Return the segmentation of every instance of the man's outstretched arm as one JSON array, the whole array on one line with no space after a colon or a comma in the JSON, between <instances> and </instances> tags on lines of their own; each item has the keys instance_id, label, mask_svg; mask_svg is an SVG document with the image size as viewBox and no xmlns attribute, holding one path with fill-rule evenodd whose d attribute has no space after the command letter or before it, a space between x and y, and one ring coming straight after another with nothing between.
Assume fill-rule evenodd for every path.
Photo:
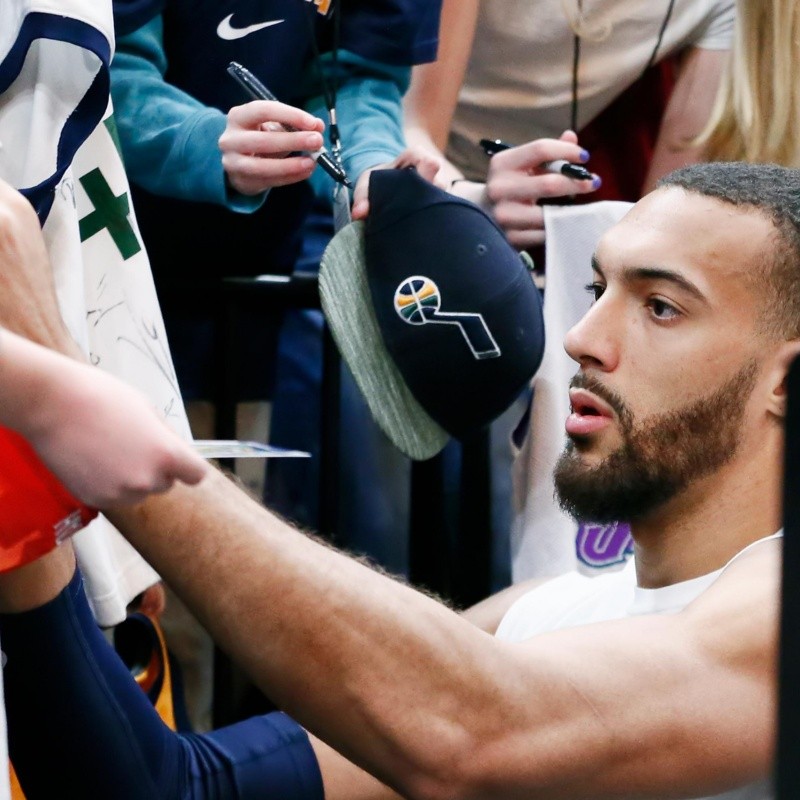
<instances>
[{"instance_id":1,"label":"man's outstretched arm","mask_svg":"<svg viewBox=\"0 0 800 800\"><path fill-rule=\"evenodd\" d=\"M416 798L549 797L662 797L665 793L710 794L768 775L771 764L778 577L776 549L765 544L731 568L712 591L680 615L613 622L546 635L518 645L498 641L426 596L300 534L248 498L220 473L213 473L195 488L179 486L134 508L109 513L112 520L198 614L220 644L238 660L276 703L341 753L405 795Z\"/></svg>"}]
</instances>

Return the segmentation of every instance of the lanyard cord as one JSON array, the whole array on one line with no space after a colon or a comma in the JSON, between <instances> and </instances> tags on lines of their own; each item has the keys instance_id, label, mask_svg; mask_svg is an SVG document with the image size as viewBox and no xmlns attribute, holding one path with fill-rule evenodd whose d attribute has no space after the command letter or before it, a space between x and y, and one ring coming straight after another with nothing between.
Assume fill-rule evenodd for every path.
<instances>
[{"instance_id":1,"label":"lanyard cord","mask_svg":"<svg viewBox=\"0 0 800 800\"><path fill-rule=\"evenodd\" d=\"M665 32L671 18L674 8L675 0L670 0L668 6L667 10L657 37L656 43L645 68L642 74L651 68L655 62L664 37Z\"/></svg>"},{"instance_id":2,"label":"lanyard cord","mask_svg":"<svg viewBox=\"0 0 800 800\"><path fill-rule=\"evenodd\" d=\"M570 119L570 129L577 133L578 95L578 84L580 57L581 41L579 35L575 33L573 39L572 89L572 97Z\"/></svg>"},{"instance_id":3,"label":"lanyard cord","mask_svg":"<svg viewBox=\"0 0 800 800\"><path fill-rule=\"evenodd\" d=\"M581 42L580 37L576 32L573 39L572 97L570 119L570 129L578 133L578 90ZM675 0L669 0L666 13L662 21L655 45L648 61L640 76L641 77L654 65L663 40L664 35L674 10ZM580 13L583 9L583 0L578 0L578 7Z\"/></svg>"},{"instance_id":4,"label":"lanyard cord","mask_svg":"<svg viewBox=\"0 0 800 800\"><path fill-rule=\"evenodd\" d=\"M333 157L341 168L341 152L342 148L340 134L336 118L336 101L338 85L338 55L340 36L341 7L336 4L335 0L331 0L333 23L333 37L332 60L333 75L330 81L325 74L316 34L314 19L316 12L312 6L311 14L306 14L316 68L329 118L328 132L331 141Z\"/></svg>"}]
</instances>

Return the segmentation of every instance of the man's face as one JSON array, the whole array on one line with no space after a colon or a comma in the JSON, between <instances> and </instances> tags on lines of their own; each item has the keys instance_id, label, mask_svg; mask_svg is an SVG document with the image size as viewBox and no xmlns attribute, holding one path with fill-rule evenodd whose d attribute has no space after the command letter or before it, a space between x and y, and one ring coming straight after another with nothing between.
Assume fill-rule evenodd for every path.
<instances>
[{"instance_id":1,"label":"man's face","mask_svg":"<svg viewBox=\"0 0 800 800\"><path fill-rule=\"evenodd\" d=\"M555 470L556 486L561 504L578 519L602 522L642 519L702 476L711 475L734 457L755 412L748 403L758 378L760 338L755 328L764 290L753 280L772 251L774 230L767 217L675 188L658 189L638 203L624 219L604 236L596 251L593 288L597 300L583 320L566 335L565 348L581 366L570 389L572 410L565 427L570 440Z\"/></svg>"}]
</instances>

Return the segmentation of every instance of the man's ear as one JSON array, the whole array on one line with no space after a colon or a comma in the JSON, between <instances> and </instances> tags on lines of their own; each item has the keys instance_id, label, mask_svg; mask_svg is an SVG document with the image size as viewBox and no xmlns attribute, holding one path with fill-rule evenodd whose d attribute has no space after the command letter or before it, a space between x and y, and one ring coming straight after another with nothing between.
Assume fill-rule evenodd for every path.
<instances>
[{"instance_id":1,"label":"man's ear","mask_svg":"<svg viewBox=\"0 0 800 800\"><path fill-rule=\"evenodd\" d=\"M782 344L774 356L769 379L768 411L781 419L785 418L787 401L787 379L789 371L793 363L800 355L800 340L792 340Z\"/></svg>"}]
</instances>

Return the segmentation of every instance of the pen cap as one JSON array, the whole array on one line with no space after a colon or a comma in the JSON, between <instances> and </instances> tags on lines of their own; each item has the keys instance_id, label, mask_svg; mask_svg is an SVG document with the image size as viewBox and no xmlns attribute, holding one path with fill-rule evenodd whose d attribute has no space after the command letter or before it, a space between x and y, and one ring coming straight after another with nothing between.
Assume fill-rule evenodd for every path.
<instances>
[{"instance_id":1,"label":"pen cap","mask_svg":"<svg viewBox=\"0 0 800 800\"><path fill-rule=\"evenodd\" d=\"M436 188L412 170L382 170L371 173L369 190L370 214L366 223L354 223L336 235L324 253L320 273L320 289L323 309L335 339L375 419L399 449L414 459L428 458L439 452L450 436L460 437L486 425L504 411L527 385L542 359L544 335L541 301L526 264L491 218L476 205Z\"/></svg>"}]
</instances>

